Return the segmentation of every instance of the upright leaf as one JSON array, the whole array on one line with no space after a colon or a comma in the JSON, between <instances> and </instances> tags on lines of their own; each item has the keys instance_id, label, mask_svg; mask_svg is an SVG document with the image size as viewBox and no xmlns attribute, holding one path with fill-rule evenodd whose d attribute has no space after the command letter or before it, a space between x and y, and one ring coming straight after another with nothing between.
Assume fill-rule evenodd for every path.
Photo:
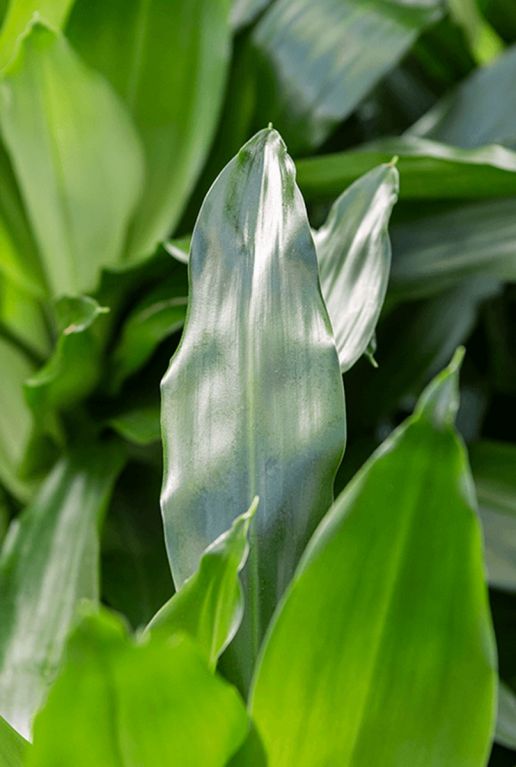
<instances>
[{"instance_id":1,"label":"upright leaf","mask_svg":"<svg viewBox=\"0 0 516 767\"><path fill-rule=\"evenodd\" d=\"M441 8L440 0L368 0L318 0L277 0L259 22L253 34L253 42L261 61L258 113L261 119L272 120L284 134L287 142L294 152L319 145L337 124L349 115L368 92L399 60L413 43L421 30L439 17Z\"/></svg>"},{"instance_id":2,"label":"upright leaf","mask_svg":"<svg viewBox=\"0 0 516 767\"><path fill-rule=\"evenodd\" d=\"M199 569L161 609L154 617L147 628L149 632L168 635L182 631L192 637L203 651L211 667L215 668L218 658L234 636L241 622L244 606L241 587L238 575L245 564L248 554L247 536L249 525L258 505L256 498L249 510L234 521L232 527L209 546L201 558Z\"/></svg>"},{"instance_id":3,"label":"upright leaf","mask_svg":"<svg viewBox=\"0 0 516 767\"><path fill-rule=\"evenodd\" d=\"M331 503L333 479L342 451L345 435L344 400L337 356L327 314L318 285L316 255L302 198L295 184L294 168L278 133L268 128L252 138L222 172L207 195L194 230L190 261L191 297L183 339L162 382L162 420L165 451L165 468L162 501L167 546L175 582L178 587L195 571L205 548L228 528L235 517L259 494L260 504L253 527L245 590L246 614L241 634L248 671L273 607L287 585L308 538Z\"/></svg>"},{"instance_id":4,"label":"upright leaf","mask_svg":"<svg viewBox=\"0 0 516 767\"><path fill-rule=\"evenodd\" d=\"M32 503L14 523L4 544L0 561L0 714L23 735L29 735L33 716L43 701L60 661L64 644L79 600L85 598L96 599L98 590L98 554L97 527L121 463L120 448L96 446L85 448L58 463Z\"/></svg>"},{"instance_id":5,"label":"upright leaf","mask_svg":"<svg viewBox=\"0 0 516 767\"><path fill-rule=\"evenodd\" d=\"M391 250L387 227L391 212L397 198L398 186L398 173L394 167L388 165L379 167L360 179L338 198L331 210L325 225L313 234L318 257L321 286L332 324L342 373L348 370L365 351L372 337L383 304L390 272Z\"/></svg>"},{"instance_id":6,"label":"upright leaf","mask_svg":"<svg viewBox=\"0 0 516 767\"><path fill-rule=\"evenodd\" d=\"M19 471L30 437L32 426L32 417L23 396L23 385L26 380L34 371L34 365L16 346L0 337L0 368L2 372L2 382L0 388L0 481L16 496L25 501L30 495L29 488L20 478Z\"/></svg>"},{"instance_id":7,"label":"upright leaf","mask_svg":"<svg viewBox=\"0 0 516 767\"><path fill-rule=\"evenodd\" d=\"M22 767L25 763L25 758L29 744L0 716L0 762L3 767Z\"/></svg>"},{"instance_id":8,"label":"upright leaf","mask_svg":"<svg viewBox=\"0 0 516 767\"><path fill-rule=\"evenodd\" d=\"M50 692L48 703L36 719L34 745L27 761L27 767L51 767L58 764L85 767L93 765L116 765L120 767L156 767L160 765L182 765L190 767L223 767L245 738L248 725L245 709L235 690L219 677L213 676L204 660L186 637L176 637L172 642L154 638L141 646L129 639L120 621L107 612L86 617L71 637L63 670Z\"/></svg>"},{"instance_id":9,"label":"upright leaf","mask_svg":"<svg viewBox=\"0 0 516 767\"><path fill-rule=\"evenodd\" d=\"M495 651L484 580L480 531L465 452L451 423L458 404L456 362L428 387L414 416L391 435L339 497L314 536L271 626L257 670L251 700L251 711L269 757L270 767L312 767L316 764L440 767L443 763L479 767L488 756L494 723L496 672Z\"/></svg>"},{"instance_id":10,"label":"upright leaf","mask_svg":"<svg viewBox=\"0 0 516 767\"><path fill-rule=\"evenodd\" d=\"M471 460L477 491L485 539L487 568L490 583L498 588L516 591L516 445L512 444L482 441L471 446L470 451Z\"/></svg>"},{"instance_id":11,"label":"upright leaf","mask_svg":"<svg viewBox=\"0 0 516 767\"><path fill-rule=\"evenodd\" d=\"M139 142L126 112L108 85L101 77L84 66L63 37L36 23L24 38L16 57L6 70L0 86L0 128L18 180L38 243L48 283L53 294L76 293L91 290L96 284L100 267L115 263L120 258L128 220L140 192L142 166Z\"/></svg>"},{"instance_id":12,"label":"upright leaf","mask_svg":"<svg viewBox=\"0 0 516 767\"><path fill-rule=\"evenodd\" d=\"M86 61L104 74L122 97L134 119L143 142L146 170L144 190L135 215L128 243L129 256L137 257L148 256L175 227L209 150L222 100L230 46L229 0L143 0L127 2L123 0L76 0L66 32Z\"/></svg>"},{"instance_id":13,"label":"upright leaf","mask_svg":"<svg viewBox=\"0 0 516 767\"><path fill-rule=\"evenodd\" d=\"M458 87L456 91L446 96L411 128L409 133L460 147L471 148L494 143L516 148L516 128L514 124L514 116L516 109L516 94L513 85L516 74L516 45L501 54L490 66L478 69Z\"/></svg>"}]
</instances>

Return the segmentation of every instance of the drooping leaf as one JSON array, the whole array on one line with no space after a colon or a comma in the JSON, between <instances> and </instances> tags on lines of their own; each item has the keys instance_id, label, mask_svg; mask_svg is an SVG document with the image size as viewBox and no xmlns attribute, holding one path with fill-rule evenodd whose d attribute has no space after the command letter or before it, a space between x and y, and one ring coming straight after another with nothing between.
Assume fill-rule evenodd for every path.
<instances>
[{"instance_id":1,"label":"drooping leaf","mask_svg":"<svg viewBox=\"0 0 516 767\"><path fill-rule=\"evenodd\" d=\"M484 441L471 445L470 450L471 461L476 487L485 539L487 568L490 583L498 588L516 591L516 445Z\"/></svg>"},{"instance_id":2,"label":"drooping leaf","mask_svg":"<svg viewBox=\"0 0 516 767\"><path fill-rule=\"evenodd\" d=\"M168 552L177 587L196 571L203 550L229 527L236 516L259 494L260 504L253 528L245 588L246 611L240 635L247 674L272 609L286 586L312 530L331 503L333 478L343 450L345 423L342 384L328 316L318 287L316 255L302 199L296 186L293 165L278 133L268 128L250 140L219 176L206 198L193 235L190 262L191 296L183 339L162 382L162 420L166 456L162 503Z\"/></svg>"},{"instance_id":3,"label":"drooping leaf","mask_svg":"<svg viewBox=\"0 0 516 767\"><path fill-rule=\"evenodd\" d=\"M390 165L383 165L360 179L341 195L332 207L326 222L314 235L319 267L321 286L332 324L342 373L348 370L366 350L371 339L383 304L390 270L391 250L387 227L392 209L396 201L399 183L397 170Z\"/></svg>"},{"instance_id":4,"label":"drooping leaf","mask_svg":"<svg viewBox=\"0 0 516 767\"><path fill-rule=\"evenodd\" d=\"M4 68L16 54L21 37L35 17L42 20L54 29L60 29L74 0L9 0L6 16L3 22L0 37L0 69Z\"/></svg>"},{"instance_id":5,"label":"drooping leaf","mask_svg":"<svg viewBox=\"0 0 516 767\"><path fill-rule=\"evenodd\" d=\"M127 223L140 192L142 164L139 142L127 113L107 83L97 74L85 67L63 37L40 24L35 24L24 38L17 56L5 71L1 84L0 128L16 174L41 253L46 278L53 295L93 290L101 268L120 260Z\"/></svg>"},{"instance_id":6,"label":"drooping leaf","mask_svg":"<svg viewBox=\"0 0 516 767\"><path fill-rule=\"evenodd\" d=\"M391 273L390 295L398 299L425 297L461 284L467 276L481 278L487 282L491 279L516 281L516 199L473 203L437 213L417 217L413 220L393 226L390 230L393 253Z\"/></svg>"},{"instance_id":7,"label":"drooping leaf","mask_svg":"<svg viewBox=\"0 0 516 767\"><path fill-rule=\"evenodd\" d=\"M172 278L146 294L145 298L132 310L123 327L120 339L113 352L112 363L111 386L116 390L126 378L134 373L146 363L160 343L183 327L187 305L187 286L183 270L175 273Z\"/></svg>"},{"instance_id":8,"label":"drooping leaf","mask_svg":"<svg viewBox=\"0 0 516 767\"><path fill-rule=\"evenodd\" d=\"M397 167L402 178L400 199L468 199L507 197L516 194L516 153L499 146L488 146L477 149L461 149L414 136L384 139L338 153L297 160L298 182L305 196L311 199L326 199L338 194L358 177L380 164L389 162L394 156L398 157Z\"/></svg>"},{"instance_id":9,"label":"drooping leaf","mask_svg":"<svg viewBox=\"0 0 516 767\"><path fill-rule=\"evenodd\" d=\"M451 424L457 407L457 361L427 388L415 415L391 435L342 493L315 534L271 626L256 673L250 709L268 754L270 767L311 767L315 764L364 765L435 767L444 764L483 765L488 755L494 723L496 673L495 650L484 582L481 537L465 452Z\"/></svg>"},{"instance_id":10,"label":"drooping leaf","mask_svg":"<svg viewBox=\"0 0 516 767\"><path fill-rule=\"evenodd\" d=\"M27 741L23 738L0 716L0 762L3 767L22 767L25 763L25 759L29 745Z\"/></svg>"},{"instance_id":11,"label":"drooping leaf","mask_svg":"<svg viewBox=\"0 0 516 767\"><path fill-rule=\"evenodd\" d=\"M3 547L0 562L0 714L23 735L29 735L32 717L40 706L59 664L64 644L79 600L86 597L96 599L98 590L97 580L98 556L97 526L121 463L120 447L95 445L61 460L49 476L34 500L13 525Z\"/></svg>"},{"instance_id":12,"label":"drooping leaf","mask_svg":"<svg viewBox=\"0 0 516 767\"><path fill-rule=\"evenodd\" d=\"M198 569L160 610L148 625L147 630L152 634L170 635L182 631L194 639L203 652L210 666L215 669L218 658L236 634L242 619L244 605L239 573L245 564L248 554L248 529L258 505L257 497L247 512L236 518L231 528L208 547L202 557Z\"/></svg>"},{"instance_id":13,"label":"drooping leaf","mask_svg":"<svg viewBox=\"0 0 516 767\"><path fill-rule=\"evenodd\" d=\"M60 333L54 351L44 366L28 379L25 386L27 399L33 411L42 421L55 411L70 409L92 391L101 373L100 358L101 343L95 332L97 320L108 312L107 307L102 307L92 298L85 296L77 297L63 297L58 300L55 307L58 327Z\"/></svg>"},{"instance_id":14,"label":"drooping leaf","mask_svg":"<svg viewBox=\"0 0 516 767\"><path fill-rule=\"evenodd\" d=\"M87 767L94 765L116 765L120 767L153 767L176 764L192 767L223 767L245 738L248 725L245 709L235 690L219 677L213 676L201 655L186 637L178 637L168 641L155 637L140 646L128 638L121 622L108 612L85 617L69 641L66 663L35 723L34 743L26 767L50 767L57 764Z\"/></svg>"},{"instance_id":15,"label":"drooping leaf","mask_svg":"<svg viewBox=\"0 0 516 767\"><path fill-rule=\"evenodd\" d=\"M498 707L498 713L495 736L496 741L507 748L516 750L516 695L505 683L499 682Z\"/></svg>"},{"instance_id":16,"label":"drooping leaf","mask_svg":"<svg viewBox=\"0 0 516 767\"><path fill-rule=\"evenodd\" d=\"M19 470L30 438L32 427L32 417L23 396L23 384L34 371L34 365L17 347L0 337L0 369L2 373L2 380L0 388L0 482L16 496L22 500L27 500L30 494L30 489L20 476Z\"/></svg>"},{"instance_id":17,"label":"drooping leaf","mask_svg":"<svg viewBox=\"0 0 516 767\"><path fill-rule=\"evenodd\" d=\"M147 256L171 233L178 221L209 149L222 99L230 45L229 0L150 0L144 3L119 0L76 0L66 32L85 60L106 76L126 103L136 123L144 146L146 171L144 191L137 208L127 247L130 257Z\"/></svg>"},{"instance_id":18,"label":"drooping leaf","mask_svg":"<svg viewBox=\"0 0 516 767\"><path fill-rule=\"evenodd\" d=\"M277 0L256 25L252 42L262 63L259 73L258 112L261 120L271 120L282 132L292 151L297 152L319 145L337 124L349 115L360 101L399 60L413 43L421 30L440 16L441 6L439 0L394 0L387 2L380 0L320 0L316 4L310 0Z\"/></svg>"},{"instance_id":19,"label":"drooping leaf","mask_svg":"<svg viewBox=\"0 0 516 767\"><path fill-rule=\"evenodd\" d=\"M507 50L490 65L476 70L460 85L456 91L446 96L410 129L410 134L465 148L479 147L486 144L500 144L510 147L516 148L516 128L514 124L514 114L516 110L516 96L513 84L516 74L516 45Z\"/></svg>"}]
</instances>

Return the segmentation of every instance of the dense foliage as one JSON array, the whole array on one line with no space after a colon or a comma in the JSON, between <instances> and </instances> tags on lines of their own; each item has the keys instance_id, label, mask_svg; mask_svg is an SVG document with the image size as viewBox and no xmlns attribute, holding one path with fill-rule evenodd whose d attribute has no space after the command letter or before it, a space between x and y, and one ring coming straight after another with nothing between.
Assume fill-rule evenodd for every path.
<instances>
[{"instance_id":1,"label":"dense foliage","mask_svg":"<svg viewBox=\"0 0 516 767\"><path fill-rule=\"evenodd\" d=\"M0 767L251 767L515 767L516 756L516 4L509 0L0 0Z\"/></svg>"}]
</instances>

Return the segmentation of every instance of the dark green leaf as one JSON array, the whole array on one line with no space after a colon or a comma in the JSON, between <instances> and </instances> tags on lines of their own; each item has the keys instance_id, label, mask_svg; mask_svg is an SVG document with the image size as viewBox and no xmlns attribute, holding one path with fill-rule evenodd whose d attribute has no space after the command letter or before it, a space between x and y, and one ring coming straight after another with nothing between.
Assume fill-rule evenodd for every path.
<instances>
[{"instance_id":1,"label":"dark green leaf","mask_svg":"<svg viewBox=\"0 0 516 767\"><path fill-rule=\"evenodd\" d=\"M140 190L142 175L141 153L137 137L128 116L109 86L99 75L86 68L63 38L37 23L25 37L16 58L6 71L2 80L0 126L26 205L42 257L46 279L53 294L74 293L91 290L95 286L101 266L111 265L120 259L126 227Z\"/></svg>"},{"instance_id":2,"label":"dark green leaf","mask_svg":"<svg viewBox=\"0 0 516 767\"><path fill-rule=\"evenodd\" d=\"M202 651L211 667L215 668L219 656L231 641L239 628L244 609L242 590L238 576L248 557L248 528L259 504L256 497L248 511L234 521L231 528L208 547L202 557L197 571L185 582L177 593L160 609L147 628L152 634L172 635L180 630L193 638Z\"/></svg>"},{"instance_id":3,"label":"dark green leaf","mask_svg":"<svg viewBox=\"0 0 516 767\"><path fill-rule=\"evenodd\" d=\"M93 298L81 297L63 297L56 302L56 314L60 332L54 352L45 365L26 382L25 388L27 399L33 411L42 420L55 410L68 410L90 393L96 384L101 373L100 360L101 343L96 334L96 323L109 309L100 306Z\"/></svg>"},{"instance_id":4,"label":"dark green leaf","mask_svg":"<svg viewBox=\"0 0 516 767\"><path fill-rule=\"evenodd\" d=\"M457 361L427 390L414 416L391 435L340 496L314 536L271 627L256 674L250 708L268 754L270 767L311 767L315 764L439 767L446 764L480 766L486 763L494 724L496 673L495 651L484 580L480 531L465 452L450 422L457 403Z\"/></svg>"},{"instance_id":5,"label":"dark green leaf","mask_svg":"<svg viewBox=\"0 0 516 767\"><path fill-rule=\"evenodd\" d=\"M51 691L46 705L35 721L34 745L26 767L52 767L56 765L128 767L157 767L161 765L187 765L191 767L223 767L245 738L248 726L244 705L232 687L211 673L205 661L185 636L166 641L157 637L139 646L128 637L120 620L105 612L85 618L70 639L66 664Z\"/></svg>"},{"instance_id":6,"label":"dark green leaf","mask_svg":"<svg viewBox=\"0 0 516 767\"><path fill-rule=\"evenodd\" d=\"M516 750L516 695L509 687L502 682L499 685L498 708L498 713L495 737L496 741L508 748Z\"/></svg>"},{"instance_id":7,"label":"dark green leaf","mask_svg":"<svg viewBox=\"0 0 516 767\"><path fill-rule=\"evenodd\" d=\"M95 446L61 460L49 476L33 502L13 525L3 547L0 563L0 713L22 734L29 735L32 718L44 699L46 692L59 664L64 644L79 600L86 597L96 599L98 589L98 552L97 527L121 464L120 448Z\"/></svg>"},{"instance_id":8,"label":"dark green leaf","mask_svg":"<svg viewBox=\"0 0 516 767\"><path fill-rule=\"evenodd\" d=\"M499 146L489 146L478 149L464 149L451 147L418 137L407 136L403 138L390 138L367 144L352 150L300 160L296 163L299 184L304 194L311 199L330 198L338 194L359 176L382 163L388 162L395 156L399 157L397 165L402 179L400 199L460 199L510 196L516 194L516 153Z\"/></svg>"},{"instance_id":9,"label":"dark green leaf","mask_svg":"<svg viewBox=\"0 0 516 767\"><path fill-rule=\"evenodd\" d=\"M159 404L146 406L138 407L123 411L109 420L109 425L119 434L125 439L135 444L143 446L159 442L161 435Z\"/></svg>"},{"instance_id":10,"label":"dark green leaf","mask_svg":"<svg viewBox=\"0 0 516 767\"><path fill-rule=\"evenodd\" d=\"M423 215L411 221L390 227L393 256L391 274L390 295L397 298L411 298L427 296L461 284L466 277L477 277L488 281L493 278L504 281L516 281L516 198L501 201L469 204L458 208L430 215Z\"/></svg>"},{"instance_id":11,"label":"dark green leaf","mask_svg":"<svg viewBox=\"0 0 516 767\"><path fill-rule=\"evenodd\" d=\"M175 228L210 146L222 98L230 45L229 0L164 0L128 3L123 0L76 0L67 31L73 43L88 62L106 76L126 103L140 132L145 152L146 182L129 237L128 250L131 257L148 256Z\"/></svg>"},{"instance_id":12,"label":"dark green leaf","mask_svg":"<svg viewBox=\"0 0 516 767\"><path fill-rule=\"evenodd\" d=\"M338 198L332 208L325 224L314 235L319 267L321 286L332 324L342 373L348 370L366 350L371 339L383 304L390 270L391 250L387 227L391 212L397 198L398 186L398 173L393 166L383 165L360 179Z\"/></svg>"},{"instance_id":13,"label":"dark green leaf","mask_svg":"<svg viewBox=\"0 0 516 767\"><path fill-rule=\"evenodd\" d=\"M0 762L3 767L23 767L29 744L0 716Z\"/></svg>"},{"instance_id":14,"label":"dark green leaf","mask_svg":"<svg viewBox=\"0 0 516 767\"><path fill-rule=\"evenodd\" d=\"M440 0L392 0L388 2L381 0L318 0L277 0L259 22L253 34L253 43L263 64L259 74L258 111L261 120L272 120L283 133L288 144L294 152L316 146L324 140L335 126L352 112L361 100L398 61L413 43L421 30L439 17L441 8Z\"/></svg>"},{"instance_id":15,"label":"dark green leaf","mask_svg":"<svg viewBox=\"0 0 516 767\"><path fill-rule=\"evenodd\" d=\"M247 667L240 670L245 677L273 608L286 585L314 527L331 503L334 473L341 457L345 435L344 401L339 366L327 313L318 286L316 255L302 199L295 184L294 167L278 134L270 128L257 134L219 176L204 202L193 236L190 263L191 298L182 342L162 383L162 418L165 448L165 471L162 500L167 546L176 585L180 586L197 568L204 549L230 526L234 518L259 494L260 504L251 536L251 551L246 572L246 612L239 638Z\"/></svg>"},{"instance_id":16,"label":"dark green leaf","mask_svg":"<svg viewBox=\"0 0 516 767\"><path fill-rule=\"evenodd\" d=\"M485 539L487 567L490 582L494 587L516 591L516 445L491 442L479 442L470 447L471 462L476 485Z\"/></svg>"},{"instance_id":17,"label":"dark green leaf","mask_svg":"<svg viewBox=\"0 0 516 767\"><path fill-rule=\"evenodd\" d=\"M422 136L459 147L472 148L494 143L516 148L516 127L514 123L514 116L516 109L516 91L513 86L516 75L516 46L509 49L495 60L490 66L478 69L454 92L448 95L419 120L408 132L412 135Z\"/></svg>"}]
</instances>

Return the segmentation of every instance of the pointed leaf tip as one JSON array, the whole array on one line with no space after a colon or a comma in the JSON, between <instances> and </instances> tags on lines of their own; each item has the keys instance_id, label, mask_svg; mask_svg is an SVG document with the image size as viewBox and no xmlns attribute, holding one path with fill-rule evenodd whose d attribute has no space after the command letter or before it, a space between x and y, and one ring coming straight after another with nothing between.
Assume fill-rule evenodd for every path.
<instances>
[{"instance_id":1,"label":"pointed leaf tip","mask_svg":"<svg viewBox=\"0 0 516 767\"><path fill-rule=\"evenodd\" d=\"M457 348L449 365L434 378L422 393L415 411L416 416L430 420L438 428L448 426L454 422L460 404L459 387L459 373L466 349L462 346Z\"/></svg>"}]
</instances>

